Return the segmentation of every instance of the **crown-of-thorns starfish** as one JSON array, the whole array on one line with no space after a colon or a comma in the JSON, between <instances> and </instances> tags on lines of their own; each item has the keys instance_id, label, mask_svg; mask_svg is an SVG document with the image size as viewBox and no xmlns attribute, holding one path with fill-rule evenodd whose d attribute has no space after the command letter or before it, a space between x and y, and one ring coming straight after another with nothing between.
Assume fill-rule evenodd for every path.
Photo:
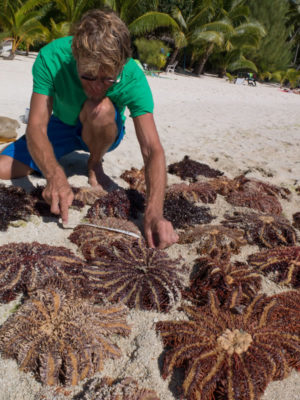
<instances>
[{"instance_id":1,"label":"crown-of-thorns starfish","mask_svg":"<svg viewBox=\"0 0 300 400\"><path fill-rule=\"evenodd\" d=\"M60 288L55 284L36 292L2 326L0 330L0 349L2 356L16 359L22 371L32 371L42 383L49 385L57 385L61 383L67 385L76 385L80 380L90 376L103 369L104 361L108 358L118 358L122 355L120 349L110 341L109 335L119 334L125 336L130 333L130 329L125 320L126 310L123 305L107 306L97 306L81 298L67 286Z\"/></svg>"},{"instance_id":2,"label":"crown-of-thorns starfish","mask_svg":"<svg viewBox=\"0 0 300 400\"><path fill-rule=\"evenodd\" d=\"M214 290L221 306L225 307L240 313L244 306L249 304L256 295L261 286L262 275L252 270L248 265L240 263L235 263L223 262L219 260L214 260L207 257L200 257L195 263L196 271L192 274L190 286L184 293L185 297L197 306L207 304L210 290Z\"/></svg>"},{"instance_id":3,"label":"crown-of-thorns starfish","mask_svg":"<svg viewBox=\"0 0 300 400\"><path fill-rule=\"evenodd\" d=\"M120 240L128 242L128 245L136 239L131 236L113 231L103 230L96 227L84 225L78 225L69 237L69 239L78 246L86 260L90 261L100 257L103 251L103 246L111 247L113 243ZM95 225L118 229L131 232L136 234L140 234L140 232L135 224L129 221L111 217L97 220Z\"/></svg>"},{"instance_id":4,"label":"crown-of-thorns starfish","mask_svg":"<svg viewBox=\"0 0 300 400\"><path fill-rule=\"evenodd\" d=\"M174 184L168 187L166 191L166 197L181 194L189 201L196 202L200 201L204 203L215 203L217 196L216 191L206 182L196 182L188 184L184 183Z\"/></svg>"},{"instance_id":5,"label":"crown-of-thorns starfish","mask_svg":"<svg viewBox=\"0 0 300 400\"><path fill-rule=\"evenodd\" d=\"M227 228L221 225L208 225L206 226L198 226L187 229L179 235L179 243L183 244L197 242L197 251L201 254L206 254L210 257L222 260L229 260L232 254L237 254L242 246L246 245L247 242L244 236L244 231L237 229Z\"/></svg>"},{"instance_id":6,"label":"crown-of-thorns starfish","mask_svg":"<svg viewBox=\"0 0 300 400\"><path fill-rule=\"evenodd\" d=\"M127 170L120 175L120 178L124 179L130 186L130 188L136 190L145 194L147 192L146 191L145 171L144 167L139 170L136 168L132 167L131 170Z\"/></svg>"},{"instance_id":7,"label":"crown-of-thorns starfish","mask_svg":"<svg viewBox=\"0 0 300 400\"><path fill-rule=\"evenodd\" d=\"M279 247L253 254L248 257L248 262L258 270L266 275L271 275L271 279L283 285L290 285L296 288L300 287L300 246L296 246L292 247Z\"/></svg>"},{"instance_id":8,"label":"crown-of-thorns starfish","mask_svg":"<svg viewBox=\"0 0 300 400\"><path fill-rule=\"evenodd\" d=\"M236 186L236 190L246 191L250 193L261 193L272 196L276 197L280 197L287 200L290 198L291 193L289 189L281 187L265 182L253 178L249 178L244 175L241 175L233 179Z\"/></svg>"},{"instance_id":9,"label":"crown-of-thorns starfish","mask_svg":"<svg viewBox=\"0 0 300 400\"><path fill-rule=\"evenodd\" d=\"M235 206L252 208L259 211L263 213L278 215L282 214L282 207L279 201L276 197L262 193L258 192L238 191L233 191L226 196L226 201Z\"/></svg>"},{"instance_id":10,"label":"crown-of-thorns starfish","mask_svg":"<svg viewBox=\"0 0 300 400\"><path fill-rule=\"evenodd\" d=\"M221 309L214 293L210 293L209 306L200 308L184 306L183 310L187 313L190 321L169 321L159 322L156 326L166 347L162 371L163 378L167 377L178 367L184 368L184 380L182 386L183 395L189 400L207 400L213 398L215 392L221 385L229 400L259 400L270 381L282 379L288 375L290 368L300 356L300 330L293 320L286 318L284 322L273 317L280 309L275 296L270 299L258 295L248 306L242 315L237 315L225 309ZM272 307L276 312L272 313Z\"/></svg>"},{"instance_id":11,"label":"crown-of-thorns starfish","mask_svg":"<svg viewBox=\"0 0 300 400\"><path fill-rule=\"evenodd\" d=\"M225 227L243 229L245 233L245 236L249 244L256 244L263 247L273 248L279 246L293 246L296 244L297 238L296 232L287 219L281 216L252 213L245 213L235 212L231 215L229 214L225 214L225 220L221 222Z\"/></svg>"},{"instance_id":12,"label":"crown-of-thorns starfish","mask_svg":"<svg viewBox=\"0 0 300 400\"><path fill-rule=\"evenodd\" d=\"M139 212L144 210L144 195L135 190L129 189L126 190L122 189L117 189L96 200L90 208L87 213L86 218L92 221L109 217L114 217L124 219L128 219L131 217L136 218L138 213Z\"/></svg>"},{"instance_id":13,"label":"crown-of-thorns starfish","mask_svg":"<svg viewBox=\"0 0 300 400\"><path fill-rule=\"evenodd\" d=\"M91 261L92 265L84 268L84 272L89 278L91 283L91 287L100 298L104 296L111 302L124 302L128 307L133 308L163 312L167 311L179 300L182 287L181 283L185 275L185 267L180 266L179 260L172 260L165 251L147 248L145 242L141 240L137 240L133 242L115 241L111 248L103 246L101 252L101 246L97 247L101 257Z\"/></svg>"},{"instance_id":14,"label":"crown-of-thorns starfish","mask_svg":"<svg viewBox=\"0 0 300 400\"><path fill-rule=\"evenodd\" d=\"M8 302L14 299L19 293L30 291L42 286L45 280L56 276L61 280L71 281L80 291L85 290L87 278L82 271L85 264L83 260L75 256L72 251L64 247L51 246L34 242L30 243L12 243L4 245L0 247L0 301L4 302Z\"/></svg>"}]
</instances>

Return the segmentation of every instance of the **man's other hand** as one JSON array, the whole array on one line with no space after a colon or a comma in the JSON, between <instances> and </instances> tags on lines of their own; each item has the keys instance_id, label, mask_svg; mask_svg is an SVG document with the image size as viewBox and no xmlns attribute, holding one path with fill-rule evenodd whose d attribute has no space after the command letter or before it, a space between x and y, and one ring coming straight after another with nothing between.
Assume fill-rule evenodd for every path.
<instances>
[{"instance_id":1,"label":"man's other hand","mask_svg":"<svg viewBox=\"0 0 300 400\"><path fill-rule=\"evenodd\" d=\"M169 221L162 217L153 217L145 215L144 222L144 230L146 239L149 246L151 248L163 249L170 246L178 241L179 238L177 234L174 230L172 225Z\"/></svg>"}]
</instances>

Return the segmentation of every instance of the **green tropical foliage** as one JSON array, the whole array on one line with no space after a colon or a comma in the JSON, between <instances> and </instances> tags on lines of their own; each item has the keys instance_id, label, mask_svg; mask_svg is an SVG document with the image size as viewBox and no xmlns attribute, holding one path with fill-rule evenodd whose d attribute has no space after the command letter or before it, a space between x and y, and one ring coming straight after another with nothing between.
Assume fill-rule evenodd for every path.
<instances>
[{"instance_id":1,"label":"green tropical foliage","mask_svg":"<svg viewBox=\"0 0 300 400\"><path fill-rule=\"evenodd\" d=\"M166 62L173 64L177 58L186 67L198 75L208 68L222 76L229 73L235 74L241 71L253 71L263 79L272 79L282 83L287 82L292 86L299 84L296 71L300 61L300 0L130 0L0 0L0 38L13 38L13 55L18 48L27 49L37 43L47 43L57 38L68 35L72 26L88 9L108 7L114 10L128 26L134 40L143 38L148 41L137 41L140 58L149 57L143 54L148 45L155 54L156 62L146 62L156 68L165 64L167 53L160 53L159 49L169 46L171 55ZM152 48L154 41L160 39L164 42Z\"/></svg>"},{"instance_id":2,"label":"green tropical foliage","mask_svg":"<svg viewBox=\"0 0 300 400\"><path fill-rule=\"evenodd\" d=\"M293 64L296 66L300 66L300 0L289 0L289 10L287 14L287 27L290 28L290 36L289 41L292 47L293 59Z\"/></svg>"},{"instance_id":3,"label":"green tropical foliage","mask_svg":"<svg viewBox=\"0 0 300 400\"><path fill-rule=\"evenodd\" d=\"M2 32L0 34L0 40L9 37L13 39L12 52L12 59L14 56L15 52L22 42L28 46L40 38L43 30L43 26L40 21L45 15L49 9L50 5L49 4L43 5L44 1L40 0L28 0L24 2L20 0L16 1L11 0L2 1L0 12L0 23Z\"/></svg>"},{"instance_id":4,"label":"green tropical foliage","mask_svg":"<svg viewBox=\"0 0 300 400\"><path fill-rule=\"evenodd\" d=\"M170 51L170 48L164 44L164 42L157 40L148 40L144 38L140 38L135 40L135 44L138 50L139 56L140 61L147 64L150 68L160 70L165 66L168 52Z\"/></svg>"},{"instance_id":5,"label":"green tropical foliage","mask_svg":"<svg viewBox=\"0 0 300 400\"><path fill-rule=\"evenodd\" d=\"M287 14L289 10L289 6L288 1L276 0L250 0L249 5L252 16L262 24L266 31L266 35L261 41L260 46L254 51L250 51L247 56L256 64L259 70L273 72L279 70L286 70L292 62L291 44L288 40L291 28L286 26L287 20Z\"/></svg>"}]
</instances>

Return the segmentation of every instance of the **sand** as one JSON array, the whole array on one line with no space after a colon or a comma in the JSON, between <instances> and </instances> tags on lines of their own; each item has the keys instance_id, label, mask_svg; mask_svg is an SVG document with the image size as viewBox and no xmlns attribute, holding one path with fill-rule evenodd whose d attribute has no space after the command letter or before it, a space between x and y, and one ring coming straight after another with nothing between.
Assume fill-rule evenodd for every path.
<instances>
[{"instance_id":1,"label":"sand","mask_svg":"<svg viewBox=\"0 0 300 400\"><path fill-rule=\"evenodd\" d=\"M295 194L295 187L300 185L300 95L282 92L277 85L259 84L255 87L231 84L224 79L208 76L199 78L170 73L148 78L155 99L155 120L166 155L167 164L181 160L184 155L222 171L230 178L242 173L292 190L292 200L280 200L285 214L290 221L293 213L300 210L300 197ZM156 390L162 400L175 400L176 394L170 380L164 381L159 374L158 361L163 349L160 339L153 328L156 321L184 317L174 309L168 315L151 312L130 311L128 321L132 326L131 337L117 341L123 352L123 357L117 361L108 361L101 376L108 375L114 377L133 376L141 385ZM21 125L18 136L25 132L26 126L22 121L26 109L29 105L32 87L31 68L36 55L32 53L28 57L17 55L14 61L0 60L0 115L18 119ZM75 394L82 393L81 385L66 391L57 391L44 388L29 374L20 372L15 361L0 359L0 400L38 400L71 399ZM55 217L47 219L36 218L24 226L10 227L7 232L0 232L0 245L12 242L33 241L55 245L65 246L76 251L76 247L67 239L71 231L60 229ZM142 166L142 159L132 122L129 117L126 124L126 136L119 148L105 156L104 169L118 185L126 187L126 183L119 177L124 170ZM293 371L285 381L270 383L262 400L300 400L300 375ZM86 168L87 154L82 151L65 156L61 161L73 186L87 186ZM182 255L190 267L197 254L192 246L181 246L177 244L168 249L169 256ZM37 185L46 183L44 179L35 175L5 183L21 186L28 190ZM217 202L211 206L212 214L217 216L216 222L221 220L225 211L233 208L219 195ZM0 324L5 321L21 298L0 307ZM270 294L282 290L275 284L265 278L263 290ZM258 248L254 246L246 246L236 259L244 261L248 254L256 252ZM70 218L74 223L80 220L85 212L72 210ZM168 175L169 183L179 182L179 178Z\"/></svg>"}]
</instances>

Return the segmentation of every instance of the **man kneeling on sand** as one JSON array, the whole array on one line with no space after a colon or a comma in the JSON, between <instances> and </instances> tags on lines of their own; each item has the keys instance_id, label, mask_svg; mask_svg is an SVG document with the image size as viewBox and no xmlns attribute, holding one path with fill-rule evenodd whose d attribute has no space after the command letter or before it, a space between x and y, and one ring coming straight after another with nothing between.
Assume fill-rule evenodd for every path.
<instances>
[{"instance_id":1,"label":"man kneeling on sand","mask_svg":"<svg viewBox=\"0 0 300 400\"><path fill-rule=\"evenodd\" d=\"M166 181L165 158L153 117L153 99L148 83L143 72L131 57L130 33L124 23L112 12L96 10L91 10L85 14L75 28L73 36L57 39L41 49L33 66L33 91L31 99L29 120L26 134L6 148L0 155L0 179L9 179L26 176L34 171L42 173L48 182L42 196L50 204L52 213L60 214L64 223L68 222L68 209L73 200L73 194L64 172L57 160L75 150L84 150L90 153L87 166L89 183L93 186L101 186L105 188L110 180L103 170L102 161L104 154L113 150L120 144L124 135L124 110L127 105L133 119L136 133L144 160L147 189L147 202L144 219L145 236L150 247L165 248L178 240L178 236L173 229L172 224L163 217L163 204Z\"/></svg>"}]
</instances>

